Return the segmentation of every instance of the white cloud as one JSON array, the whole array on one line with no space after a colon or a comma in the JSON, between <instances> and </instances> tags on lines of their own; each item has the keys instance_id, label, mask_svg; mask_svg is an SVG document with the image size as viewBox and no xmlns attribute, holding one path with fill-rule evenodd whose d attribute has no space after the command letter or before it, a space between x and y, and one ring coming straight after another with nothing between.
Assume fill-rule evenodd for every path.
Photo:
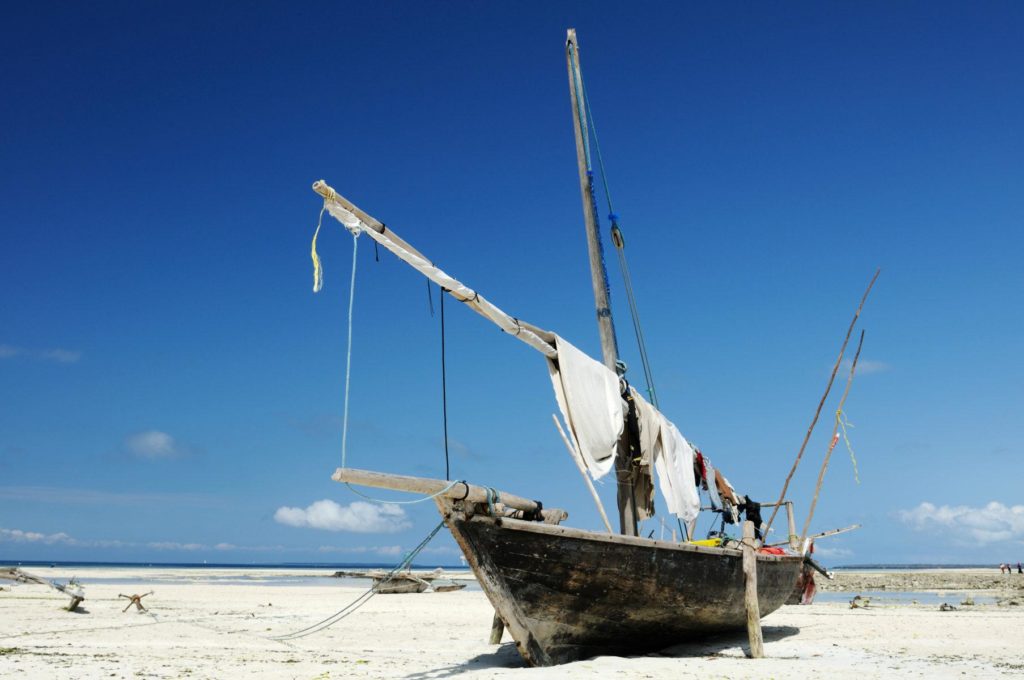
<instances>
[{"instance_id":1,"label":"white cloud","mask_svg":"<svg viewBox=\"0 0 1024 680\"><path fill-rule=\"evenodd\" d=\"M163 541L161 542L150 542L145 545L148 547L160 550L176 550L193 551L205 549L209 549L205 545L197 543L183 543L177 542Z\"/></svg>"},{"instance_id":2,"label":"white cloud","mask_svg":"<svg viewBox=\"0 0 1024 680\"><path fill-rule=\"evenodd\" d=\"M62 532L51 534L44 534L37 532L28 532L17 529L12 529L0 528L0 541L6 541L22 543L41 543L49 545L58 543L67 544L77 544L77 541L67 534Z\"/></svg>"},{"instance_id":3,"label":"white cloud","mask_svg":"<svg viewBox=\"0 0 1024 680\"><path fill-rule=\"evenodd\" d=\"M366 554L375 554L385 556L394 556L401 555L403 552L401 545L381 546L354 546L350 547L324 545L317 548L320 553Z\"/></svg>"},{"instance_id":4,"label":"white cloud","mask_svg":"<svg viewBox=\"0 0 1024 680\"><path fill-rule=\"evenodd\" d=\"M814 550L814 556L818 556L826 558L842 558L852 556L853 552L849 549L838 547L828 548L830 547L822 547L815 543Z\"/></svg>"},{"instance_id":5,"label":"white cloud","mask_svg":"<svg viewBox=\"0 0 1024 680\"><path fill-rule=\"evenodd\" d=\"M954 541L966 544L985 545L998 542L1015 541L1024 543L1024 505L1007 506L998 502L991 502L983 507L936 505L928 502L924 502L910 510L901 510L897 514L900 520L915 530L924 531L935 531L948 530Z\"/></svg>"},{"instance_id":6,"label":"white cloud","mask_svg":"<svg viewBox=\"0 0 1024 680\"><path fill-rule=\"evenodd\" d=\"M184 448L177 444L172 436L167 433L155 430L151 430L130 435L125 441L125 449L131 454L140 458L152 460L177 458L183 456L186 452Z\"/></svg>"},{"instance_id":7,"label":"white cloud","mask_svg":"<svg viewBox=\"0 0 1024 680\"><path fill-rule=\"evenodd\" d=\"M61 348L43 349L28 349L4 344L0 346L0 359L5 358L11 358L19 356L26 356L37 359L62 363L75 363L81 358L82 352L75 350L69 350Z\"/></svg>"},{"instance_id":8,"label":"white cloud","mask_svg":"<svg viewBox=\"0 0 1024 680\"><path fill-rule=\"evenodd\" d=\"M293 507L281 507L275 512L274 519L281 524L298 527L308 527L333 531L346 531L360 533L392 533L406 529L411 526L403 509L396 504L373 504L361 501L354 501L348 506L342 506L331 500L326 499L315 502L304 509Z\"/></svg>"}]
</instances>

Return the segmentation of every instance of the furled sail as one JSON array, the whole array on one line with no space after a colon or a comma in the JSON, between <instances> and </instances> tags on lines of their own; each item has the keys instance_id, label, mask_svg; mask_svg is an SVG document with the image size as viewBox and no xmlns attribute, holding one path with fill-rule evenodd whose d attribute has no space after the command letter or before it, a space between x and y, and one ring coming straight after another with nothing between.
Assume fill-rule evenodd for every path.
<instances>
[{"instance_id":1,"label":"furled sail","mask_svg":"<svg viewBox=\"0 0 1024 680\"><path fill-rule=\"evenodd\" d=\"M555 335L557 358L548 358L549 371L559 407L577 450L582 456L592 476L596 479L604 476L612 469L619 440L622 435L626 414L625 405L621 396L619 376L557 335Z\"/></svg>"}]
</instances>

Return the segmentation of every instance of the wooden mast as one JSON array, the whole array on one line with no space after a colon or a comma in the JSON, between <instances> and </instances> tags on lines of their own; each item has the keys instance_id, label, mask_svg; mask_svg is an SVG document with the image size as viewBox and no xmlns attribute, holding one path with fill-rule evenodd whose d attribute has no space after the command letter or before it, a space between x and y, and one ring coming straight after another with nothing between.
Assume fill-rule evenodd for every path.
<instances>
[{"instance_id":1,"label":"wooden mast","mask_svg":"<svg viewBox=\"0 0 1024 680\"><path fill-rule=\"evenodd\" d=\"M597 319L604 366L622 376L618 361L618 347L610 305L608 284L599 233L593 182L593 174L589 160L589 138L586 107L584 96L575 28L567 31L566 54L581 193ZM623 455L621 448L616 458L617 495L621 534L638 535L635 501L635 484L631 461L628 455Z\"/></svg>"}]
</instances>

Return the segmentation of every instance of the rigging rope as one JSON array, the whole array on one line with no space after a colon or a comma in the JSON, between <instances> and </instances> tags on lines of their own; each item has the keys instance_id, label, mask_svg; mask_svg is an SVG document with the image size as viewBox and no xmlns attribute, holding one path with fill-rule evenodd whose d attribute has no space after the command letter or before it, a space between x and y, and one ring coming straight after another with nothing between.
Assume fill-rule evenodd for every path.
<instances>
[{"instance_id":1,"label":"rigging rope","mask_svg":"<svg viewBox=\"0 0 1024 680\"><path fill-rule=\"evenodd\" d=\"M293 640L320 632L340 621L357 610L376 594L381 586L391 580L398 572L410 567L413 560L445 525L443 519L415 548L406 555L400 563L389 572L379 581L344 607L328 617L301 630L279 636L269 636L271 640L282 641Z\"/></svg>"},{"instance_id":2,"label":"rigging rope","mask_svg":"<svg viewBox=\"0 0 1024 680\"><path fill-rule=\"evenodd\" d=\"M606 170L598 138L596 126L585 86L580 75L578 81L573 80L578 92L577 98L578 106L582 96L582 105L585 109L589 124L587 131L586 155L589 178L593 176L589 147L589 137L592 135L608 209L608 218L611 224L610 230L612 241L615 246L622 275L632 322L636 338L645 380L647 385L647 395L653 405L658 408L657 394L654 385L652 372L629 269L624 252L624 239L618 223L618 216L614 209ZM593 188L591 181L591 193Z\"/></svg>"},{"instance_id":3,"label":"rigging rope","mask_svg":"<svg viewBox=\"0 0 1024 680\"><path fill-rule=\"evenodd\" d=\"M357 268L358 238L361 233L359 228L345 225L353 237L353 247L349 297L346 360L344 388L341 458L341 468L347 468L347 444L348 432L353 335L354 301ZM372 497L359 491L347 482L343 482L354 494L373 502L384 504L409 505L430 500L451 490L460 481L452 481L449 485L437 492L412 501L385 500ZM327 205L326 198L312 242L312 257L314 265L314 293L322 289L322 267L316 248L317 238L322 222L322 217ZM446 479L447 477L447 427L445 423L446 461Z\"/></svg>"},{"instance_id":4,"label":"rigging rope","mask_svg":"<svg viewBox=\"0 0 1024 680\"><path fill-rule=\"evenodd\" d=\"M449 444L448 434L447 411L446 376L445 322L444 301L444 291L442 288L440 298L440 322L441 344L442 399L443 426L444 440L445 464L445 479L450 481Z\"/></svg>"}]
</instances>

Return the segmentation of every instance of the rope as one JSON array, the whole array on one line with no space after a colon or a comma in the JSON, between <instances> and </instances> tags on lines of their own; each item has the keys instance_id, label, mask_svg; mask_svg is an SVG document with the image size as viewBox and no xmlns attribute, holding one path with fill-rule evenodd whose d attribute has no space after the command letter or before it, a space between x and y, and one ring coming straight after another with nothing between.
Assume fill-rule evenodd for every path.
<instances>
[{"instance_id":1,"label":"rope","mask_svg":"<svg viewBox=\"0 0 1024 680\"><path fill-rule=\"evenodd\" d=\"M279 636L270 636L269 639L277 641L293 640L320 632L331 626L350 615L362 606L378 592L379 587L393 578L396 573L410 567L413 560L445 525L443 519L414 549L407 554L399 564L386 574L384 578L357 597L351 602L330 616L306 628Z\"/></svg>"},{"instance_id":2,"label":"rope","mask_svg":"<svg viewBox=\"0 0 1024 680\"><path fill-rule=\"evenodd\" d=\"M353 249L349 296L346 359L344 390L341 463L342 468L347 468L347 444L349 416L352 352L353 344L354 299L356 279L358 244L359 231L353 231ZM430 500L451 490L460 481L453 481L448 486L434 494L410 501L385 500L370 496L359 491L346 481L345 485L356 495L373 502L384 504L409 505ZM315 249L316 235L314 235L314 245L313 250L315 268L319 262Z\"/></svg>"},{"instance_id":3,"label":"rope","mask_svg":"<svg viewBox=\"0 0 1024 680\"><path fill-rule=\"evenodd\" d=\"M444 438L445 464L445 479L450 480L449 445L448 435L447 412L446 379L445 319L444 306L444 293L442 289L440 297L440 322L441 344L442 399L443 426Z\"/></svg>"},{"instance_id":4,"label":"rope","mask_svg":"<svg viewBox=\"0 0 1024 680\"><path fill-rule=\"evenodd\" d=\"M314 268L314 275L313 293L319 292L323 286L323 273L321 261L318 255L316 246L317 244L317 239L322 223L322 217L327 208L326 200L319 214L318 223L312 240L311 251L311 256Z\"/></svg>"},{"instance_id":5,"label":"rope","mask_svg":"<svg viewBox=\"0 0 1024 680\"><path fill-rule=\"evenodd\" d=\"M352 350L352 335L354 311L354 300L356 276L358 244L359 231L353 234L353 252L351 272L348 317L346 363L344 388L343 425L342 440L342 468L346 468L348 423Z\"/></svg>"},{"instance_id":6,"label":"rope","mask_svg":"<svg viewBox=\"0 0 1024 680\"><path fill-rule=\"evenodd\" d=\"M595 121L589 101L588 95L580 75L579 86L589 122L588 135L592 135L608 209L608 218L611 224L611 238L615 246L622 275L632 322L647 388L647 395L653 405L658 408L658 402L644 336L639 316L638 307L624 250L624 241L618 222L618 216L614 209L606 169L600 147ZM593 177L590 171L589 145L588 144L588 177Z\"/></svg>"},{"instance_id":7,"label":"rope","mask_svg":"<svg viewBox=\"0 0 1024 680\"><path fill-rule=\"evenodd\" d=\"M859 473L856 458L847 434L847 428L854 428L854 426L848 419L844 411L840 408L836 413L837 424L841 431L842 437L850 455L855 477L856 484L860 484Z\"/></svg>"}]
</instances>

